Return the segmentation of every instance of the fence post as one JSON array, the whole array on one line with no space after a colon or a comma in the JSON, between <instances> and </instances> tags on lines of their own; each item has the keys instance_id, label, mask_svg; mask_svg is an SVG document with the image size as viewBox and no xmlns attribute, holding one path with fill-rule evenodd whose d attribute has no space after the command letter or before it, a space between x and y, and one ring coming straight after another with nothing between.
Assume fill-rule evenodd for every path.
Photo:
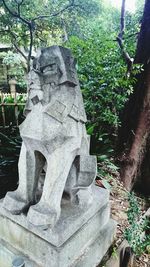
<instances>
[{"instance_id":1,"label":"fence post","mask_svg":"<svg viewBox=\"0 0 150 267\"><path fill-rule=\"evenodd\" d=\"M14 79L13 79L9 80L10 89L11 95L13 98L14 96L15 111L16 124L18 127L18 107L17 102L16 91L16 87L17 81Z\"/></svg>"},{"instance_id":2,"label":"fence post","mask_svg":"<svg viewBox=\"0 0 150 267\"><path fill-rule=\"evenodd\" d=\"M11 94L15 99L16 93L16 85L17 83L15 79L10 79L12 80L9 80L10 90Z\"/></svg>"},{"instance_id":3,"label":"fence post","mask_svg":"<svg viewBox=\"0 0 150 267\"><path fill-rule=\"evenodd\" d=\"M3 125L4 129L6 125L5 114L4 100L4 96L2 91L1 94L1 105L2 113Z\"/></svg>"}]
</instances>

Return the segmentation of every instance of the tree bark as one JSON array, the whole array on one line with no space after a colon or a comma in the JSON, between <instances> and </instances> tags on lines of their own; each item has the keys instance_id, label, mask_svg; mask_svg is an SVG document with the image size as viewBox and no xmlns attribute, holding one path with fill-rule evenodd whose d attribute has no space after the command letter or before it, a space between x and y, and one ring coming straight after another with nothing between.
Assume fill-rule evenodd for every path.
<instances>
[{"instance_id":1,"label":"tree bark","mask_svg":"<svg viewBox=\"0 0 150 267\"><path fill-rule=\"evenodd\" d=\"M123 40L125 28L125 14L126 8L125 10L126 4L126 0L122 0L121 12L120 25L120 31L116 39L117 39L117 41L122 52L122 54L126 64L127 64L127 77L129 76L132 68L132 62L133 64L132 60L129 55L125 48Z\"/></svg>"},{"instance_id":2,"label":"tree bark","mask_svg":"<svg viewBox=\"0 0 150 267\"><path fill-rule=\"evenodd\" d=\"M146 0L144 10L140 33L139 35L134 63L138 63L143 64L144 71L137 76L137 82L135 86L134 91L125 108L123 116L122 125L120 130L119 137L120 150L122 154L120 158L121 164L121 178L124 183L125 187L130 191L137 182L141 182L143 189L146 189L147 193L150 193L150 162L149 158L150 154L150 0Z\"/></svg>"}]
</instances>

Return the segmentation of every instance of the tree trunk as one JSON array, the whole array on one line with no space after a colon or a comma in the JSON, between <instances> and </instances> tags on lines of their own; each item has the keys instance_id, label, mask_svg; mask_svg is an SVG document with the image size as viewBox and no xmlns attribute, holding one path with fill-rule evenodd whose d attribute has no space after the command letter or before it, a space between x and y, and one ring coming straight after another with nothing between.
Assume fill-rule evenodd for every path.
<instances>
[{"instance_id":1,"label":"tree trunk","mask_svg":"<svg viewBox=\"0 0 150 267\"><path fill-rule=\"evenodd\" d=\"M150 158L149 160L150 152L150 0L146 0L142 22L141 29L138 40L137 49L135 58L134 63L141 63L144 67L144 71L138 75L136 85L134 91L125 108L123 116L122 126L120 130L119 137L120 151L122 152L121 161L121 178L124 183L125 187L130 191L137 181L141 181L144 189L148 191L145 193L150 193Z\"/></svg>"}]
</instances>

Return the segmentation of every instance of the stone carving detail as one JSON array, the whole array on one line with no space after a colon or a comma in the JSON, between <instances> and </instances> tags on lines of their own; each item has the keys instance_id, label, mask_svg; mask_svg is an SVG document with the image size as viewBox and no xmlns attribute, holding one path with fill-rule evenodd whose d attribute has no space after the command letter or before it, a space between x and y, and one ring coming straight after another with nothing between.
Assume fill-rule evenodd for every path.
<instances>
[{"instance_id":1,"label":"stone carving detail","mask_svg":"<svg viewBox=\"0 0 150 267\"><path fill-rule=\"evenodd\" d=\"M89 205L92 200L91 186L96 174L96 156L89 156L89 138L86 133L85 124L86 120L86 116L79 84L76 73L74 59L69 49L58 46L53 46L42 50L40 56L34 59L32 68L29 74L28 81L28 97L25 109L26 118L20 126L20 131L23 141L19 161L19 185L17 190L13 192L8 192L3 202L3 207L13 214L19 214L25 210L27 211L27 218L30 223L39 226L47 225L53 227L59 219L61 211L61 202L64 190L69 194L71 203L82 205L84 204ZM40 175L43 169L45 170L45 179L43 187L42 195L38 203L35 197Z\"/></svg>"}]
</instances>

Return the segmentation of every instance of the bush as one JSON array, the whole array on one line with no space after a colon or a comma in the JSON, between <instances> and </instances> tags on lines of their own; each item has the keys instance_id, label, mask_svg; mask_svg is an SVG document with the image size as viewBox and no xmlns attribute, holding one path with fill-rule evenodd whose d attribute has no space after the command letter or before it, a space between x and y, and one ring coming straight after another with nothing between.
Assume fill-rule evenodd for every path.
<instances>
[{"instance_id":1,"label":"bush","mask_svg":"<svg viewBox=\"0 0 150 267\"><path fill-rule=\"evenodd\" d=\"M126 239L131 247L134 253L138 256L139 256L144 252L146 252L147 247L150 243L150 234L147 234L148 231L149 233L150 227L150 223L149 218L142 216L142 212L140 208L140 205L137 199L134 194L135 193L131 193L130 195L129 193L129 208L127 212L129 225L129 228L126 229L124 235Z\"/></svg>"},{"instance_id":2,"label":"bush","mask_svg":"<svg viewBox=\"0 0 150 267\"><path fill-rule=\"evenodd\" d=\"M0 167L1 165L0 174L0 179L1 187L0 194L0 198L5 196L6 192L12 190L16 189L17 185L18 177L18 160L20 152L21 142L22 142L19 133L18 128L10 126L10 127L4 130L1 129L0 134Z\"/></svg>"},{"instance_id":3,"label":"bush","mask_svg":"<svg viewBox=\"0 0 150 267\"><path fill-rule=\"evenodd\" d=\"M88 133L92 136L92 152L99 154L101 154L101 150L102 146L101 137L103 134L103 141L109 140L109 149L114 147L118 128L120 124L119 115L123 108L125 103L132 92L134 80L133 78L129 79L126 78L126 66L122 58L117 42L114 41L115 38L113 34L108 35L108 33L98 29L91 31L86 39L84 40L74 36L70 38L68 45L72 50L75 56L78 60L77 65L78 73L82 91L84 99L85 107L88 119L87 128Z\"/></svg>"}]
</instances>

